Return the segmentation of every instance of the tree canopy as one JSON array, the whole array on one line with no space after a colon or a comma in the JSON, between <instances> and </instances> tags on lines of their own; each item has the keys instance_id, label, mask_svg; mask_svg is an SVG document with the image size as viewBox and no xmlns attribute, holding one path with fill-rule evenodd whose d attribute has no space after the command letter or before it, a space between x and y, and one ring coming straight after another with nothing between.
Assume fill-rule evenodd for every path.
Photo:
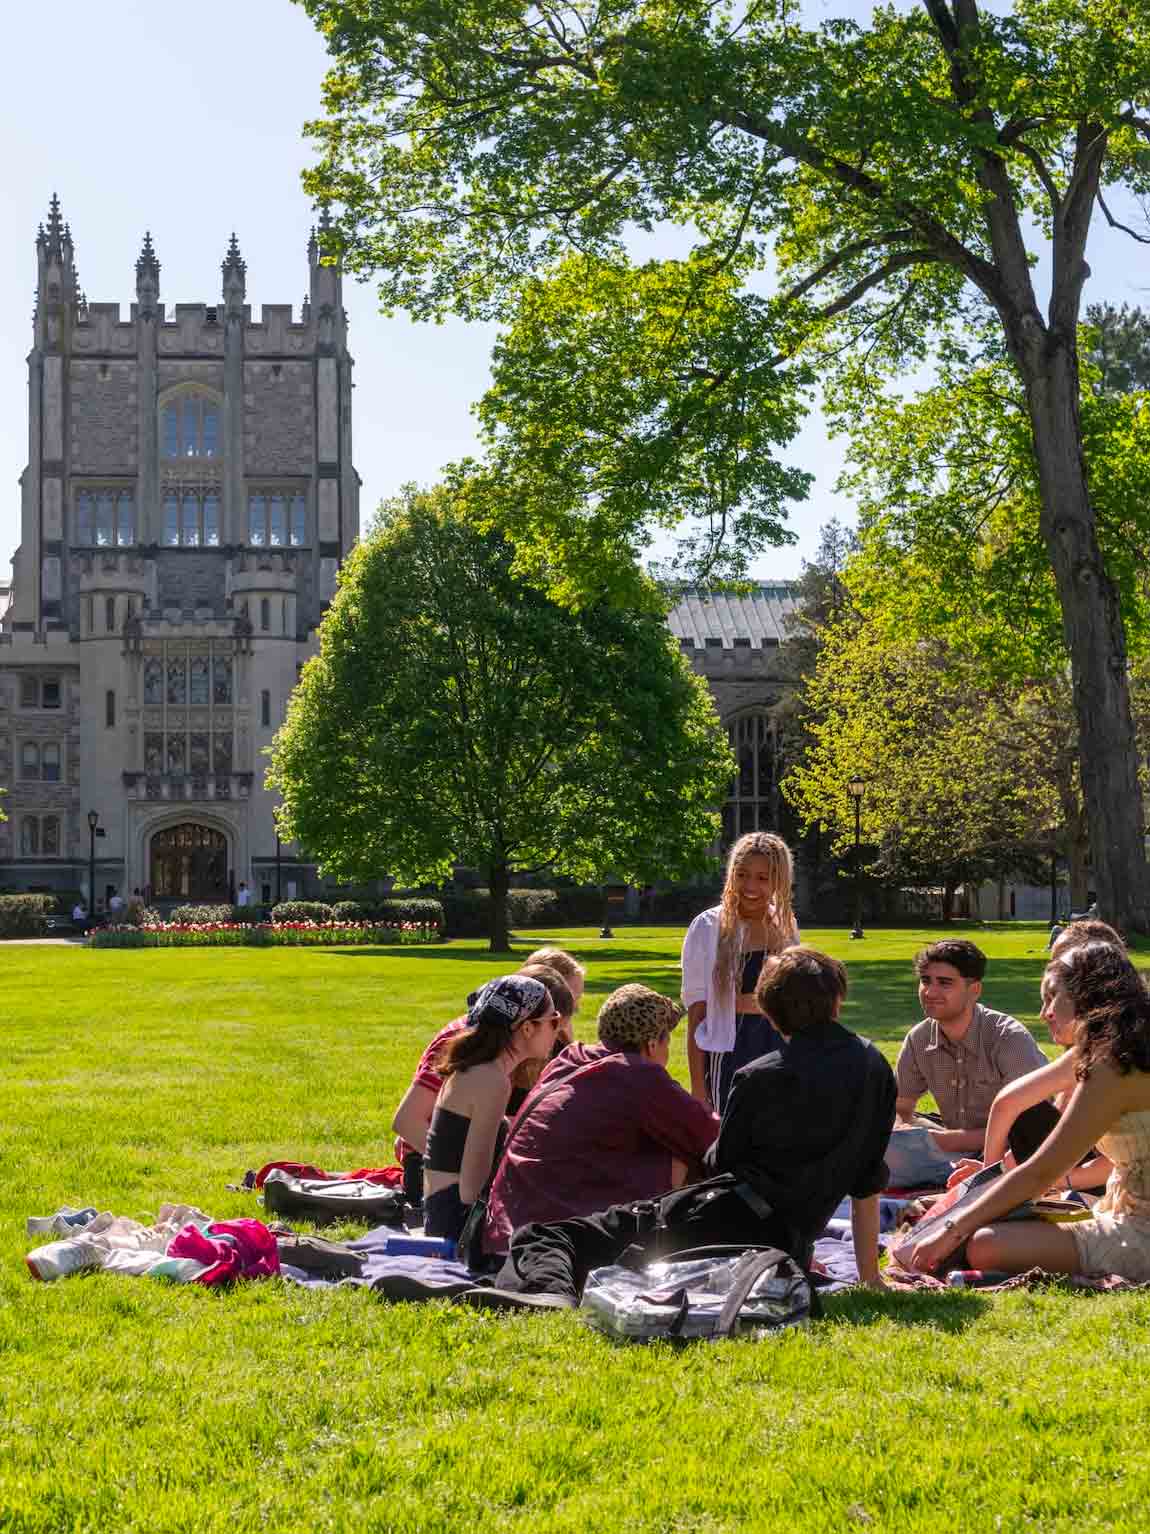
<instances>
[{"instance_id":1,"label":"tree canopy","mask_svg":"<svg viewBox=\"0 0 1150 1534\"><path fill-rule=\"evenodd\" d=\"M705 683L694 674L666 628L664 607L652 591L647 610L599 602L574 613L513 572L514 549L499 533L476 525L469 481L430 491L409 490L383 507L378 522L346 561L335 598L320 628L320 653L306 664L274 746L270 780L283 796L280 830L306 847L329 875L352 882L392 874L402 883L442 882L458 863L483 870L492 892L492 948L506 948L505 896L512 876L551 872L591 882L613 877L640 883L706 868L719 825L713 806L722 796L734 766Z\"/></svg>"},{"instance_id":2,"label":"tree canopy","mask_svg":"<svg viewBox=\"0 0 1150 1534\"><path fill-rule=\"evenodd\" d=\"M808 27L783 0L733 9L702 0L543 1L303 0L333 53L323 120L310 126L321 153L305 184L338 214L327 249L357 273L377 276L383 301L416 314L512 317L523 300L548 309L547 332L574 323L579 377L596 408L578 445L547 441L557 363L530 322L509 330L485 418L502 462L531 467L516 443L535 434L562 473L559 518L545 516L531 482L509 508L523 542L593 544L632 551L680 504L704 569L727 547L737 569L757 540L781 535L781 497L801 484L765 467L789 441L811 369L857 431L885 377L934 356L1005 357L1021 379L1040 505L1038 533L1054 578L1080 736L1082 772L1102 908L1129 927L1150 927L1150 897L1120 595L1102 557L1079 416L1078 328L1094 219L1141 237L1127 205L1150 190L1150 12L1109 0L1016 0L1006 9L963 0L880 5L866 26L838 17ZM659 309L665 344L636 349L629 318L648 324L649 291L667 286L662 272L627 260L629 237L677 225L694 239L681 303ZM653 472L679 488L668 502L647 491ZM1039 289L1033 245L1046 245L1048 291ZM772 299L752 304L770 270L777 288ZM604 572L588 562L591 590Z\"/></svg>"}]
</instances>

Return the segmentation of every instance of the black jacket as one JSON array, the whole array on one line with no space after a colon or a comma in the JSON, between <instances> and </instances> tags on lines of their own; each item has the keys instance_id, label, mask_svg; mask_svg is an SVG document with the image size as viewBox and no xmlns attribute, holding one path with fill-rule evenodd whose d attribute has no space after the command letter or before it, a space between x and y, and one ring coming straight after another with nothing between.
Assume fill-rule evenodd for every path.
<instances>
[{"instance_id":1,"label":"black jacket","mask_svg":"<svg viewBox=\"0 0 1150 1534\"><path fill-rule=\"evenodd\" d=\"M896 1084L891 1067L873 1044L836 1023L793 1036L777 1049L742 1068L735 1075L717 1139L708 1154L708 1166L716 1173L735 1173L811 1240L818 1236L844 1196L867 1197L881 1191L888 1181L884 1155L895 1117Z\"/></svg>"}]
</instances>

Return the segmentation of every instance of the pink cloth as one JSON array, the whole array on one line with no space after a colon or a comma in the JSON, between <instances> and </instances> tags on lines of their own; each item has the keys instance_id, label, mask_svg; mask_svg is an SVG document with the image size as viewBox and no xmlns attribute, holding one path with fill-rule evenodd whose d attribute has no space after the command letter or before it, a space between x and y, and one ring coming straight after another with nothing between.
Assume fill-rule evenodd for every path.
<instances>
[{"instance_id":1,"label":"pink cloth","mask_svg":"<svg viewBox=\"0 0 1150 1534\"><path fill-rule=\"evenodd\" d=\"M275 1276L281 1271L275 1238L262 1222L247 1217L234 1220L211 1223L205 1235L197 1226L189 1224L176 1235L168 1246L167 1255L171 1257L188 1257L205 1264L205 1270L194 1281L207 1287L239 1280Z\"/></svg>"}]
</instances>

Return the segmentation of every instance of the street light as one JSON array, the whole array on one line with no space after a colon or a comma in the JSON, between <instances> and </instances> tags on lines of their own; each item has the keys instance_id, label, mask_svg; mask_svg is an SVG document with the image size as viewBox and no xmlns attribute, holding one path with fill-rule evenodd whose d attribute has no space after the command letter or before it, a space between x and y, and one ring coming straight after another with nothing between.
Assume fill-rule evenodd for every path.
<instances>
[{"instance_id":1,"label":"street light","mask_svg":"<svg viewBox=\"0 0 1150 1534\"><path fill-rule=\"evenodd\" d=\"M863 907L862 902L861 861L860 847L861 837L861 805L866 786L865 781L854 776L848 783L847 787L854 804L855 836L855 912L854 927L850 934L851 939L863 939L865 935L862 926Z\"/></svg>"},{"instance_id":2,"label":"street light","mask_svg":"<svg viewBox=\"0 0 1150 1534\"><path fill-rule=\"evenodd\" d=\"M91 809L86 815L90 838L89 861L89 923L94 922L96 901L95 892L95 841L97 836L103 837L105 833L104 829L99 827L99 813Z\"/></svg>"}]
</instances>

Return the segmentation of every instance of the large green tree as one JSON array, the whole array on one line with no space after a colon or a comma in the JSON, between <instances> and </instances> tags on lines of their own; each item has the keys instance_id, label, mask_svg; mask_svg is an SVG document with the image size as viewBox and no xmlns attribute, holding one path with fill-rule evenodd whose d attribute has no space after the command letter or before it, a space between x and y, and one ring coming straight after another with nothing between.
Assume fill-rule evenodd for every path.
<instances>
[{"instance_id":1,"label":"large green tree","mask_svg":"<svg viewBox=\"0 0 1150 1534\"><path fill-rule=\"evenodd\" d=\"M722 533L736 516L741 463L762 450L749 436L765 418L781 442L797 384L793 358L812 360L838 390L846 367L856 425L864 416L872 380L966 334L990 335L1020 377L1040 493L1040 539L1054 576L1073 683L1100 898L1108 915L1150 928L1150 904L1122 612L1099 546L1080 417L1078 330L1090 232L1096 217L1132 229L1126 200L1150 187L1150 11L1113 0L1016 0L1007 8L963 0L880 6L865 27L837 17L809 27L784 0L743 7L656 0L532 0L303 0L335 55L310 190L341 211L331 244L358 273L379 273L384 301L419 313L508 314L526 285L564 263L585 262L562 307L614 309L605 274L624 267L627 236L670 222L696 231L693 272L666 345L643 356L602 343L596 364L622 399L653 378L660 387L638 415L616 409L622 439L594 434L573 479L590 480L594 499L573 512L598 515L614 478L639 486L662 446L674 475L697 453L696 492L683 503ZM550 352L528 336L495 384L525 421L564 369L562 336ZM754 309L730 302L731 334L708 327L715 286L733 272L751 281L773 258L779 297ZM641 497L622 497L610 527L615 539L642 536ZM1048 284L1040 287L1031 247L1043 246ZM773 419L758 397L774 388L780 403ZM499 426L512 442L520 425L505 413Z\"/></svg>"},{"instance_id":2,"label":"large green tree","mask_svg":"<svg viewBox=\"0 0 1150 1534\"><path fill-rule=\"evenodd\" d=\"M442 880L458 862L484 871L491 891L493 952L507 948L506 894L513 877L550 871L590 881L612 876L642 882L704 868L719 825L714 811L734 768L705 683L694 675L666 628L664 605L648 582L645 608L599 602L574 613L512 571L514 549L499 533L476 525L476 499L491 497L491 484L463 479L429 492L408 491L390 504L344 566L337 594L321 626L319 654L307 663L274 746L270 780L284 797L279 828L318 858L326 874L357 882L390 873L406 883Z\"/></svg>"},{"instance_id":3,"label":"large green tree","mask_svg":"<svg viewBox=\"0 0 1150 1534\"><path fill-rule=\"evenodd\" d=\"M847 788L851 778L863 779L862 826L872 873L887 883L942 886L947 915L957 886L1036 870L1039 858L1050 849L1060 816L1057 777L1060 765L1072 757L1073 736L1039 688L1018 692L987 690L971 663L938 642L894 641L856 612L845 608L822 628L816 668L806 679L805 700L809 711L806 750L783 784L785 793L807 824L822 820L833 826L832 850L845 859L851 855L854 807Z\"/></svg>"}]
</instances>

